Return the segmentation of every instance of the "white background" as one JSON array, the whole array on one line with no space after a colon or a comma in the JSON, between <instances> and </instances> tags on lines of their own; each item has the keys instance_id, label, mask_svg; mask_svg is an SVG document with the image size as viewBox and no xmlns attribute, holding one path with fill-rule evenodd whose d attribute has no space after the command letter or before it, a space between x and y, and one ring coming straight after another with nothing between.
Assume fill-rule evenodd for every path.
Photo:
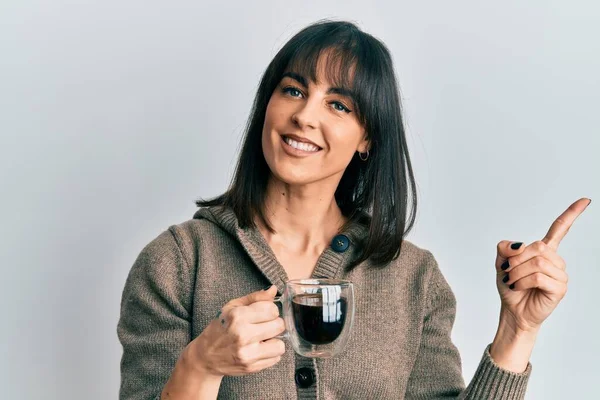
<instances>
[{"instance_id":1,"label":"white background","mask_svg":"<svg viewBox=\"0 0 600 400\"><path fill-rule=\"evenodd\" d=\"M529 243L542 238L555 217L581 196L596 199L575 224L558 251L567 262L571 279L569 293L542 329L532 359L533 369L527 399L590 399L596 397L600 355L598 311L600 192L599 182L600 68L600 7L591 2L557 1L484 3L473 1L276 2L140 1L4 1L0 6L0 173L2 193L0 234L2 325L0 336L0 397L7 399L117 399L121 350L116 334L121 292L130 267L142 247L170 225L192 218L195 199L224 192L233 170L241 134L261 74L280 46L302 27L320 18L350 19L385 42L392 52L401 87L409 144L414 163L420 199L417 226L407 239L433 252L458 298L458 312L453 337L461 352L466 381L471 379L485 346L494 338L499 308L493 265L497 242L504 239Z\"/></svg>"}]
</instances>

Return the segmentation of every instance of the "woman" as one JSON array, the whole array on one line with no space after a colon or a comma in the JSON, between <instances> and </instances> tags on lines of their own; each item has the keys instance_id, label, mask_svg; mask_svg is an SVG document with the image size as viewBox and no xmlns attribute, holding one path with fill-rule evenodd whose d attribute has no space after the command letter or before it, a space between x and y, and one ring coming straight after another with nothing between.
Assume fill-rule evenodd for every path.
<instances>
[{"instance_id":1,"label":"woman","mask_svg":"<svg viewBox=\"0 0 600 400\"><path fill-rule=\"evenodd\" d=\"M389 52L382 43L350 23L322 21L301 30L275 56L261 80L233 181L228 191L216 199L201 201L193 220L169 228L144 248L130 271L123 294L118 334L123 347L121 399L381 399L416 398L523 399L532 366L528 362L538 329L566 293L565 262L555 253L559 242L590 200L578 200L557 220L543 240L527 245L506 241L499 242L496 262L497 280L502 306L498 331L491 345L484 349L482 360L469 386L464 385L459 354L450 337L455 315L455 298L431 253L403 239L414 224L416 208L415 184L404 132L397 86ZM288 279L311 277L349 279L356 285L356 316L350 341L342 355L329 359L300 358L277 337L285 328L272 299Z\"/></svg>"}]
</instances>

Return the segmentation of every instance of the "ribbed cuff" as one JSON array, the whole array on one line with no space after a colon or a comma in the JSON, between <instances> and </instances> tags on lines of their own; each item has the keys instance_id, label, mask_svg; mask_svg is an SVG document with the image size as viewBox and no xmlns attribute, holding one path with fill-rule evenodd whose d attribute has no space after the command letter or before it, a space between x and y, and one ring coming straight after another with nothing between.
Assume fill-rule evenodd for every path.
<instances>
[{"instance_id":1,"label":"ribbed cuff","mask_svg":"<svg viewBox=\"0 0 600 400\"><path fill-rule=\"evenodd\" d=\"M523 373L516 373L503 369L495 363L490 354L491 343L486 348L477 370L466 391L466 399L488 399L511 400L524 399L529 378L531 374L532 366L529 362L526 369Z\"/></svg>"}]
</instances>

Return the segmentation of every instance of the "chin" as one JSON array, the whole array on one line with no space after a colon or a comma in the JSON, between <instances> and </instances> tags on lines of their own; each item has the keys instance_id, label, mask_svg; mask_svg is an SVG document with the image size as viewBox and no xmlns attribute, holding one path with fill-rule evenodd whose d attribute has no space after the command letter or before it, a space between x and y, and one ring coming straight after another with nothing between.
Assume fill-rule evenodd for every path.
<instances>
[{"instance_id":1,"label":"chin","mask_svg":"<svg viewBox=\"0 0 600 400\"><path fill-rule=\"evenodd\" d=\"M291 167L275 168L271 168L271 172L274 178L286 184L291 185L305 185L319 180L320 177L315 176L309 173L295 170Z\"/></svg>"}]
</instances>

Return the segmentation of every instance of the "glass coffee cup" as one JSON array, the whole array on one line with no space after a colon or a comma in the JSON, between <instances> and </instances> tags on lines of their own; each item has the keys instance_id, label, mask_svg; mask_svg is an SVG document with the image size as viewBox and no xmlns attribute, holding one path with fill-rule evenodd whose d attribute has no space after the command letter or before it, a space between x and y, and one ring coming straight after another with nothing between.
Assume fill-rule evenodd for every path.
<instances>
[{"instance_id":1,"label":"glass coffee cup","mask_svg":"<svg viewBox=\"0 0 600 400\"><path fill-rule=\"evenodd\" d=\"M327 279L301 279L286 282L283 294L273 300L282 304L282 312L286 330L280 337L287 338L291 343L296 353L304 357L319 358L330 358L340 353L347 343L352 327L354 316L354 290L351 281Z\"/></svg>"}]
</instances>

